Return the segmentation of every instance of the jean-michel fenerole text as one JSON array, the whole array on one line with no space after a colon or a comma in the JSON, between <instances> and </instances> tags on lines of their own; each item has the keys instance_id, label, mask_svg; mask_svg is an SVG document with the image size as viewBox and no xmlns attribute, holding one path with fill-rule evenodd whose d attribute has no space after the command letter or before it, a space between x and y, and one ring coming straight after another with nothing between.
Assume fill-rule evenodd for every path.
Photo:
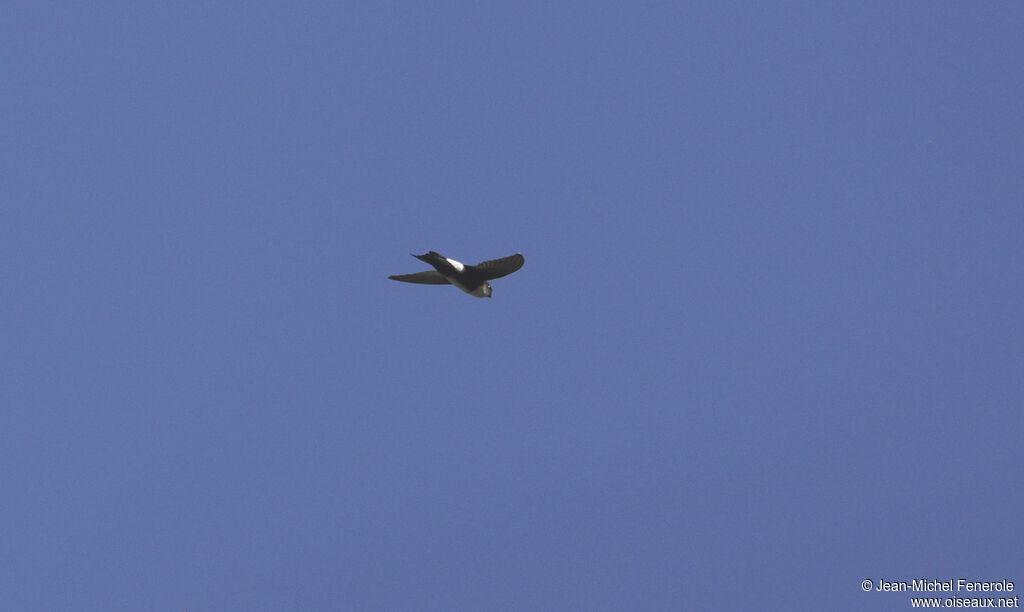
<instances>
[{"instance_id":1,"label":"jean-michel fenerole text","mask_svg":"<svg viewBox=\"0 0 1024 612\"><path fill-rule=\"evenodd\" d=\"M974 581L961 578L948 580L926 579L915 579L911 581L891 581L880 579L876 580L874 590L879 591L943 592L1009 592L1014 590L1014 582L1006 579L998 581Z\"/></svg>"}]
</instances>

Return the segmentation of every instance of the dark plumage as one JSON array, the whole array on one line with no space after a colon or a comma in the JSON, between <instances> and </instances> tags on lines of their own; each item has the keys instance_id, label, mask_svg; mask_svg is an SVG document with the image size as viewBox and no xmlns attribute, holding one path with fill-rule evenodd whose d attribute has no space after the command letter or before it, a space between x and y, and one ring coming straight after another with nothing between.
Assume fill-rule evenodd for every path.
<instances>
[{"instance_id":1,"label":"dark plumage","mask_svg":"<svg viewBox=\"0 0 1024 612\"><path fill-rule=\"evenodd\" d=\"M503 258L485 261L474 266L465 264L443 256L436 252L431 251L423 255L412 255L418 259L432 266L435 269L411 274L389 276L390 279L405 282L421 284L451 284L476 297L492 297L492 289L488 281L503 277L516 271L522 267L525 260L522 254L517 254Z\"/></svg>"}]
</instances>

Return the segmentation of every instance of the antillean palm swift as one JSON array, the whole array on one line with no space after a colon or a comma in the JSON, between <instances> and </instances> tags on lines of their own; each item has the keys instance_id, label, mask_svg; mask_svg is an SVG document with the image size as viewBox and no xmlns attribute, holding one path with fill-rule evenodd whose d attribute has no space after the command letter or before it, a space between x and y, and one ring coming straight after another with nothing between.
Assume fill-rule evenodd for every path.
<instances>
[{"instance_id":1,"label":"antillean palm swift","mask_svg":"<svg viewBox=\"0 0 1024 612\"><path fill-rule=\"evenodd\" d=\"M435 269L411 274L389 276L391 280L420 284L435 284L440 285L451 284L463 291L476 297L492 297L492 287L488 281L503 277L521 269L525 260L522 254L516 254L503 258L485 261L476 265L467 265L453 259L444 257L433 250L423 255L412 255L418 259L432 266Z\"/></svg>"}]
</instances>

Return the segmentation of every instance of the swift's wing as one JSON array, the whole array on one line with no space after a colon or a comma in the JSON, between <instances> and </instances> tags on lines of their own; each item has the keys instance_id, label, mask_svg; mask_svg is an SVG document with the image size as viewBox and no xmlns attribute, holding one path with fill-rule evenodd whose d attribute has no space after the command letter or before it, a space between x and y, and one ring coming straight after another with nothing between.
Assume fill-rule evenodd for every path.
<instances>
[{"instance_id":1,"label":"swift's wing","mask_svg":"<svg viewBox=\"0 0 1024 612\"><path fill-rule=\"evenodd\" d=\"M394 280L404 282L420 284L433 284L440 285L451 284L445 277L435 270L431 270L422 272L410 274L389 276L388 278Z\"/></svg>"},{"instance_id":2,"label":"swift's wing","mask_svg":"<svg viewBox=\"0 0 1024 612\"><path fill-rule=\"evenodd\" d=\"M517 254L499 259L489 260L481 263L474 266L483 276L487 280L491 280L503 277L520 269L524 264L525 260L522 254Z\"/></svg>"}]
</instances>

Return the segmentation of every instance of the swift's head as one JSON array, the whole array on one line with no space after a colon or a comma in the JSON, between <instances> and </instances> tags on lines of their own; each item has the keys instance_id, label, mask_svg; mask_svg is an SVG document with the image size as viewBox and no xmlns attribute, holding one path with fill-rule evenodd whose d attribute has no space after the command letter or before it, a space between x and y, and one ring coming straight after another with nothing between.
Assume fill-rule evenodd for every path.
<instances>
[{"instance_id":1,"label":"swift's head","mask_svg":"<svg viewBox=\"0 0 1024 612\"><path fill-rule=\"evenodd\" d=\"M492 297L492 288L488 281L484 281L482 285L481 285L471 292L471 295L478 297L484 298L488 298Z\"/></svg>"}]
</instances>

